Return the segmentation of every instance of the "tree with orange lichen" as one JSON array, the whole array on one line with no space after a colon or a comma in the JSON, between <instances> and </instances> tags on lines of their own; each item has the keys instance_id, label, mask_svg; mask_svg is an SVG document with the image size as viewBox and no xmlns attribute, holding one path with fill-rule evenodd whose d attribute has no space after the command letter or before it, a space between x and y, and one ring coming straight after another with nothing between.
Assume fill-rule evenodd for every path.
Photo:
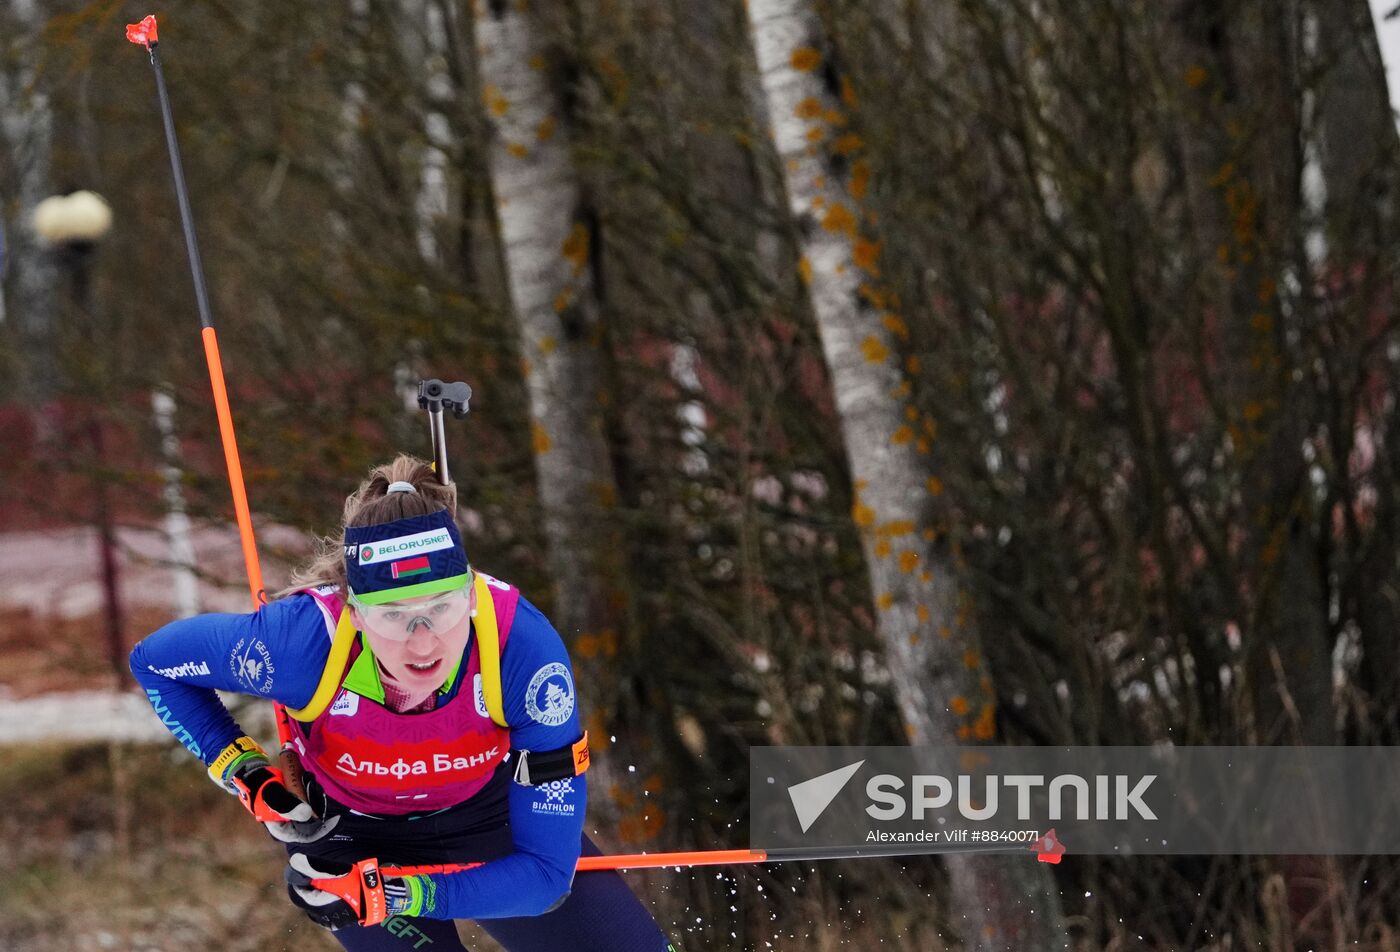
<instances>
[{"instance_id":1,"label":"tree with orange lichen","mask_svg":"<svg viewBox=\"0 0 1400 952\"><path fill-rule=\"evenodd\" d=\"M823 50L828 47L816 11L807 0L749 0L748 12L774 140L803 259L802 272L829 372L856 496L852 515L860 531L883 644L909 740L917 744L959 744L994 739L996 702L992 683L975 662L981 650L976 629L958 605L966 599L955 559L932 525L929 465L933 428L917 438L912 424L923 416L908 400L910 390L899 352L898 296L877 288L879 243L862 203L870 175L859 135L846 129L856 94ZM955 906L968 948L1062 949L1066 939L1058 902L1044 869L981 857L947 857Z\"/></svg>"}]
</instances>

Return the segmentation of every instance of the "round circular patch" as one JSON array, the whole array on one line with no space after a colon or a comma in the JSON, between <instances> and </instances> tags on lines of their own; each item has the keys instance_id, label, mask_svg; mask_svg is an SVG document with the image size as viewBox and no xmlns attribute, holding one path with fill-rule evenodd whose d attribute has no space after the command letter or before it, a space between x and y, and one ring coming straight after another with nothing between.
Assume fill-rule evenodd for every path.
<instances>
[{"instance_id":1,"label":"round circular patch","mask_svg":"<svg viewBox=\"0 0 1400 952\"><path fill-rule=\"evenodd\" d=\"M542 667L536 671L529 684L525 698L527 714L535 721L550 726L561 726L572 716L575 708L575 695L574 686L568 669L563 663L553 662Z\"/></svg>"}]
</instances>

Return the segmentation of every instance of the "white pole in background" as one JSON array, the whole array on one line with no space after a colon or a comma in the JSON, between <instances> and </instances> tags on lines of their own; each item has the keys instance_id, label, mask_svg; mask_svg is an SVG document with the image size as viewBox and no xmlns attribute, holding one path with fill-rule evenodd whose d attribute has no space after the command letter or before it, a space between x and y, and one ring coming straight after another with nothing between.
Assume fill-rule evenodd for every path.
<instances>
[{"instance_id":1,"label":"white pole in background","mask_svg":"<svg viewBox=\"0 0 1400 952\"><path fill-rule=\"evenodd\" d=\"M164 529L168 541L174 586L173 607L178 618L191 617L199 612L198 582L194 569L195 559L190 528L191 524L186 509L181 482L180 447L174 428L175 401L168 392L159 389L152 392L152 403L156 425L161 438L161 448L165 463L162 469L166 510Z\"/></svg>"},{"instance_id":2,"label":"white pole in background","mask_svg":"<svg viewBox=\"0 0 1400 952\"><path fill-rule=\"evenodd\" d=\"M1380 52L1386 75L1392 114L1400 124L1400 0L1370 0L1370 6L1375 25Z\"/></svg>"}]
</instances>

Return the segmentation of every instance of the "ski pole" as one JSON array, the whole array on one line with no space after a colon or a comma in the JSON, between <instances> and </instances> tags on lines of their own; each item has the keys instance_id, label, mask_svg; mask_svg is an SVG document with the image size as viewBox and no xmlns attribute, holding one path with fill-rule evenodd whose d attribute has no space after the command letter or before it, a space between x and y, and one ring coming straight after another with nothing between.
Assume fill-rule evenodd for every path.
<instances>
[{"instance_id":1,"label":"ski pole","mask_svg":"<svg viewBox=\"0 0 1400 952\"><path fill-rule=\"evenodd\" d=\"M254 612L267 601L263 582L216 333L213 322L169 98L160 61L156 17L149 15L136 24L129 24L126 29L127 40L147 49L154 76L201 326L201 332L247 576ZM304 795L302 771L291 745L292 738L290 721L283 705L273 702L281 751L280 757L286 778L296 794Z\"/></svg>"},{"instance_id":2,"label":"ski pole","mask_svg":"<svg viewBox=\"0 0 1400 952\"><path fill-rule=\"evenodd\" d=\"M577 871L631 869L653 867L692 867L710 865L908 856L929 852L900 847L781 849L771 851L755 850L714 850L648 854L627 854L581 857L577 865ZM297 866L295 855L287 873L287 881L296 886L309 886L340 898L359 914L363 925L379 924L385 917L384 883L391 878L462 872L482 866L484 862L432 865L386 865L373 858L357 862L346 872L334 875L316 876ZM997 844L980 844L940 849L936 853L996 853L1019 852L1028 848ZM1043 861L1058 862L1058 854L1051 860L1042 853L1037 856Z\"/></svg>"},{"instance_id":3,"label":"ski pole","mask_svg":"<svg viewBox=\"0 0 1400 952\"><path fill-rule=\"evenodd\" d=\"M1014 853L1033 852L1041 862L1058 863L1065 850L1051 830L1029 845L996 843L947 846L935 850L893 846L867 847L744 849L580 856L575 869L582 871L708 866L845 859L900 857L909 855L968 853ZM407 866L381 866L385 877L457 872L473 868L481 863Z\"/></svg>"},{"instance_id":4,"label":"ski pole","mask_svg":"<svg viewBox=\"0 0 1400 952\"><path fill-rule=\"evenodd\" d=\"M344 873L320 876L297 866L298 857L294 856L286 874L287 882L295 886L309 886L340 898L359 914L363 925L379 924L384 920L386 905L383 884L390 879L422 875L462 872L482 866L483 862L437 865L386 865L373 858L361 860ZM899 847L875 848L751 850L721 850L581 857L577 866L577 871L630 869L652 867L688 867L724 864L908 856L923 852ZM1025 848L997 844L955 847L935 851L941 853L997 853L1017 851Z\"/></svg>"}]
</instances>

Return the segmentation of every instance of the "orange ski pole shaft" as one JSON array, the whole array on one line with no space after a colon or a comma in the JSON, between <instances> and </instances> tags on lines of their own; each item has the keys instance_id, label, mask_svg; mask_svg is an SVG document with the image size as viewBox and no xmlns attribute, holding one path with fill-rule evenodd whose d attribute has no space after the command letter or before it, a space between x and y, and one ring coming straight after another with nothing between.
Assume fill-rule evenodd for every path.
<instances>
[{"instance_id":1,"label":"orange ski pole shaft","mask_svg":"<svg viewBox=\"0 0 1400 952\"><path fill-rule=\"evenodd\" d=\"M266 599L244 480L216 333L214 326L204 326L202 335L224 455L232 493L236 518L254 611L258 610Z\"/></svg>"},{"instance_id":2,"label":"orange ski pole shaft","mask_svg":"<svg viewBox=\"0 0 1400 952\"><path fill-rule=\"evenodd\" d=\"M740 849L736 850L713 850L644 854L623 854L580 857L577 864L578 871L598 870L701 866L768 862L768 855L765 851Z\"/></svg>"},{"instance_id":3,"label":"orange ski pole shaft","mask_svg":"<svg viewBox=\"0 0 1400 952\"><path fill-rule=\"evenodd\" d=\"M749 849L709 850L589 856L580 856L575 869L581 872L587 871L698 866L868 858L888 858L927 853L928 849L913 849L905 847L883 847L879 848L790 848L769 850ZM479 863L405 866L382 866L381 871L387 877L461 872L483 864ZM978 844L939 849L938 853L986 852L991 853L1024 853L1030 849L1023 845L993 844Z\"/></svg>"},{"instance_id":4,"label":"orange ski pole shaft","mask_svg":"<svg viewBox=\"0 0 1400 952\"><path fill-rule=\"evenodd\" d=\"M769 854L760 850L735 849L641 854L618 854L580 857L575 868L579 871L679 867L767 862ZM404 866L381 866L384 876L400 876L458 872L474 868L482 863Z\"/></svg>"},{"instance_id":5,"label":"orange ski pole shaft","mask_svg":"<svg viewBox=\"0 0 1400 952\"><path fill-rule=\"evenodd\" d=\"M578 871L703 866L847 859L900 857L928 851L903 847L859 848L817 848L748 849L712 850L590 856L580 856L576 867ZM1000 845L945 847L937 852L1023 852L1026 847Z\"/></svg>"}]
</instances>

